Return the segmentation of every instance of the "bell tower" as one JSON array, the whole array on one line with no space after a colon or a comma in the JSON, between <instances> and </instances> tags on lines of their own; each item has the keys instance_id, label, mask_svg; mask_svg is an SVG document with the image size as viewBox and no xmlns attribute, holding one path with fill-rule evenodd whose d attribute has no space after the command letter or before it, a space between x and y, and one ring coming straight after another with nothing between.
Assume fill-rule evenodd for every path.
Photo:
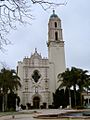
<instances>
[{"instance_id":1,"label":"bell tower","mask_svg":"<svg viewBox=\"0 0 90 120\"><path fill-rule=\"evenodd\" d=\"M63 36L62 32L61 21L59 17L55 14L55 10L53 10L53 14L50 16L48 26L48 42L47 44L48 48L48 52L49 66L50 70L49 68L50 80L50 84L49 82L50 86L50 90L51 94L58 88L58 84L60 84L60 82L58 82L58 77L57 79L58 74L64 72L66 68L65 65L65 60L64 45Z\"/></svg>"},{"instance_id":2,"label":"bell tower","mask_svg":"<svg viewBox=\"0 0 90 120\"><path fill-rule=\"evenodd\" d=\"M58 42L56 41L60 42L58 41L63 41L62 30L61 25L61 21L59 17L55 14L55 10L53 10L53 13L50 17L48 25L48 43L50 43L51 41Z\"/></svg>"}]
</instances>

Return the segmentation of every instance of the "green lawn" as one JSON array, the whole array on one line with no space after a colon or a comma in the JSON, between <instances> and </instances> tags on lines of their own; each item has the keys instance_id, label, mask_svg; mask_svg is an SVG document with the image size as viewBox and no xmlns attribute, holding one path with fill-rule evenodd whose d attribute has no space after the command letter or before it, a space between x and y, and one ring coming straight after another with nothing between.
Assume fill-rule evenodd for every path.
<instances>
[{"instance_id":1,"label":"green lawn","mask_svg":"<svg viewBox=\"0 0 90 120\"><path fill-rule=\"evenodd\" d=\"M0 116L4 116L8 115L19 114L19 112L0 112Z\"/></svg>"}]
</instances>

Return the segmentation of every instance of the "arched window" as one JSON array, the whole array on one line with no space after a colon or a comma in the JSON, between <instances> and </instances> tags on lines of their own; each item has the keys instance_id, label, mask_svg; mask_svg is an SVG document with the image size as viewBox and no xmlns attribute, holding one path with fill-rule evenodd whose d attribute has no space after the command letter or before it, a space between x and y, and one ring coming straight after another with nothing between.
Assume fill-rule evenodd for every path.
<instances>
[{"instance_id":1,"label":"arched window","mask_svg":"<svg viewBox=\"0 0 90 120\"><path fill-rule=\"evenodd\" d=\"M58 32L55 32L55 40L58 40Z\"/></svg>"},{"instance_id":2,"label":"arched window","mask_svg":"<svg viewBox=\"0 0 90 120\"><path fill-rule=\"evenodd\" d=\"M57 22L54 23L56 29L57 26Z\"/></svg>"}]
</instances>

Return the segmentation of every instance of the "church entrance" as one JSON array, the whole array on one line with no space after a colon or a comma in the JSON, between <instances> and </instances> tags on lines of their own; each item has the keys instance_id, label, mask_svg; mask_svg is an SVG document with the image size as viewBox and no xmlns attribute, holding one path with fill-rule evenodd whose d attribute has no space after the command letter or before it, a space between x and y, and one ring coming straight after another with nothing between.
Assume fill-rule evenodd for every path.
<instances>
[{"instance_id":1,"label":"church entrance","mask_svg":"<svg viewBox=\"0 0 90 120\"><path fill-rule=\"evenodd\" d=\"M33 106L35 109L39 109L40 103L40 98L37 96L33 98Z\"/></svg>"}]
</instances>

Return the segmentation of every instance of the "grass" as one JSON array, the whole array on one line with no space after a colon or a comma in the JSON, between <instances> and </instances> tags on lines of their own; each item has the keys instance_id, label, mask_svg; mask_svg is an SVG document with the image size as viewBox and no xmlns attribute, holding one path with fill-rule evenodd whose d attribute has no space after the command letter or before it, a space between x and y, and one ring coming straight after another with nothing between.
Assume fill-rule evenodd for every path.
<instances>
[{"instance_id":1,"label":"grass","mask_svg":"<svg viewBox=\"0 0 90 120\"><path fill-rule=\"evenodd\" d=\"M35 113L35 111L31 111L27 112L23 111L19 112L11 111L9 112L0 112L0 117L3 116L11 115L24 114L30 114Z\"/></svg>"},{"instance_id":2,"label":"grass","mask_svg":"<svg viewBox=\"0 0 90 120\"><path fill-rule=\"evenodd\" d=\"M16 114L18 113L16 112L0 112L0 117L3 116L11 115Z\"/></svg>"}]
</instances>

